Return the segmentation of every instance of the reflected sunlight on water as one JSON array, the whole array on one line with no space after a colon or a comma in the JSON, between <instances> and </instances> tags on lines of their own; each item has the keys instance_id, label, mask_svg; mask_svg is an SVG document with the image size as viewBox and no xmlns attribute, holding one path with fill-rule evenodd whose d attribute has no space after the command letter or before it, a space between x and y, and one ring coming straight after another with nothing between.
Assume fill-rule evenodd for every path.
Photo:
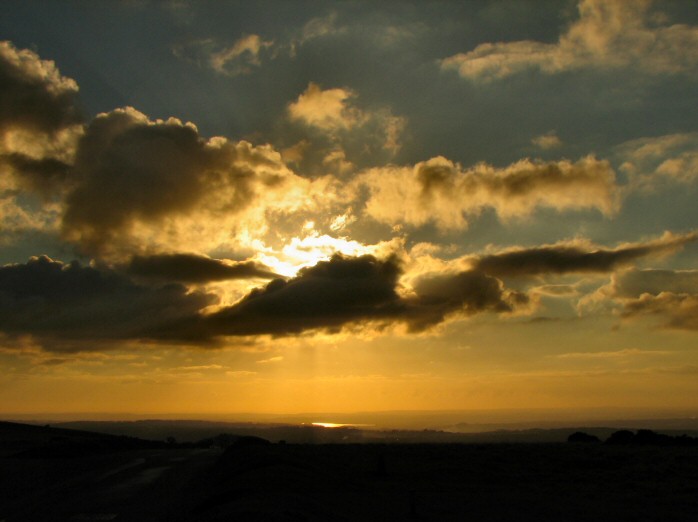
<instances>
[{"instance_id":1,"label":"reflected sunlight on water","mask_svg":"<svg viewBox=\"0 0 698 522\"><path fill-rule=\"evenodd\" d=\"M370 427L376 425L370 424L363 424L343 423L321 422L313 422L311 426L316 426L326 428L331 428L354 427Z\"/></svg>"}]
</instances>

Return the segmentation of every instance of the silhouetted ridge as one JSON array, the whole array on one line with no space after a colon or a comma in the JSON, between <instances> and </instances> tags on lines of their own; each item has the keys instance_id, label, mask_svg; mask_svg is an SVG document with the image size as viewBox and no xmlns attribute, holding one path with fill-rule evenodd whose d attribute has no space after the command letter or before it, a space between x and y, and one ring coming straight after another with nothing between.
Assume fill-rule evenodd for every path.
<instances>
[{"instance_id":1,"label":"silhouetted ridge","mask_svg":"<svg viewBox=\"0 0 698 522\"><path fill-rule=\"evenodd\" d=\"M601 441L597 436L588 434L584 432L577 431L568 437L567 441L571 443L600 443Z\"/></svg>"},{"instance_id":2,"label":"silhouetted ridge","mask_svg":"<svg viewBox=\"0 0 698 522\"><path fill-rule=\"evenodd\" d=\"M664 434L657 433L651 430L642 429L634 433L629 430L620 430L612 434L605 442L610 445L642 445L665 446L694 446L698 445L698 438L691 437L687 435L672 436Z\"/></svg>"}]
</instances>

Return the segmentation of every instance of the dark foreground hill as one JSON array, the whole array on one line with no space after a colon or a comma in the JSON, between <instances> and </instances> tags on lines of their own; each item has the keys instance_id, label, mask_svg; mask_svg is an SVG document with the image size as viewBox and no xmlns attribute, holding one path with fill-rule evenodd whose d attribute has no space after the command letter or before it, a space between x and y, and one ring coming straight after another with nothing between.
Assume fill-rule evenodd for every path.
<instances>
[{"instance_id":1,"label":"dark foreground hill","mask_svg":"<svg viewBox=\"0 0 698 522\"><path fill-rule=\"evenodd\" d=\"M436 444L402 445L270 445L228 449L197 487L198 502L192 510L176 520L216 521L233 520L337 520L532 521L654 521L658 520L691 521L698 519L698 450L694 448L617 447L600 445L590 446L555 444L490 444L486 445Z\"/></svg>"},{"instance_id":2,"label":"dark foreground hill","mask_svg":"<svg viewBox=\"0 0 698 522\"><path fill-rule=\"evenodd\" d=\"M698 520L698 447L670 446L554 443L526 444L274 444L248 437L236 439L226 450L183 448L176 444L46 456L39 453L3 452L0 458L0 520L45 522L87 520L202 522L225 521L352 521L356 520L517 521L693 521ZM88 439L95 434L0 424L0 442L12 441L17 450L23 430L28 447L46 443L46 434Z\"/></svg>"}]
</instances>

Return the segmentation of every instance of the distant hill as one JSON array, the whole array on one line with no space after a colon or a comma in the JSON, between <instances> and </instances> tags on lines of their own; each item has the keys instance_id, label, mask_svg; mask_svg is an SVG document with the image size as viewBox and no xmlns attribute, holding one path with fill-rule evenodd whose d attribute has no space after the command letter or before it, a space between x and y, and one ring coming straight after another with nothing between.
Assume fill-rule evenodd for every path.
<instances>
[{"instance_id":1,"label":"distant hill","mask_svg":"<svg viewBox=\"0 0 698 522\"><path fill-rule=\"evenodd\" d=\"M148 440L127 436L117 436L109 434L89 431L54 427L48 425L42 426L0 421L0 457L14 456L19 457L38 457L42 458L78 456L90 454L139 449L152 449L166 446L165 442Z\"/></svg>"}]
</instances>

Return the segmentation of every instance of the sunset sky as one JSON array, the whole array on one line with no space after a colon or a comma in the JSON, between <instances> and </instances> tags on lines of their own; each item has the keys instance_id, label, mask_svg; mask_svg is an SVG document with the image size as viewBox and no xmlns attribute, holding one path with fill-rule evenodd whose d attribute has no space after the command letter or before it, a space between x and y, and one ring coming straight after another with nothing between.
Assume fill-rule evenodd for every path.
<instances>
[{"instance_id":1,"label":"sunset sky","mask_svg":"<svg viewBox=\"0 0 698 522\"><path fill-rule=\"evenodd\" d=\"M0 414L202 414L440 410L633 408L698 411L698 11L692 1L516 0L458 2L170 1L44 2L21 0L0 3Z\"/></svg>"}]
</instances>

